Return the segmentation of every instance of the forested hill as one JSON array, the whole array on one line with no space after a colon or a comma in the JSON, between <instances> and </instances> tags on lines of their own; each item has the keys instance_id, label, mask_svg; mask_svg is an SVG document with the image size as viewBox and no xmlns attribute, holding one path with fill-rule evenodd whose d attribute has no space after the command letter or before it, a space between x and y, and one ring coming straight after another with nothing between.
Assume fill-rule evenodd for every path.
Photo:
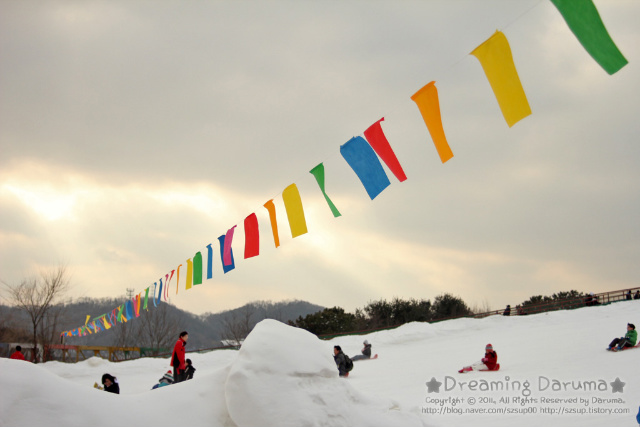
<instances>
[{"instance_id":1,"label":"forested hill","mask_svg":"<svg viewBox=\"0 0 640 427\"><path fill-rule=\"evenodd\" d=\"M218 313L193 314L166 303L162 303L157 307L151 306L148 312L144 312L130 322L119 324L106 331L83 337L65 337L65 343L80 345L127 346L152 347L172 347L180 331L189 331L188 349L208 348L222 345L222 340L236 340L244 338L256 323L266 318L270 318L286 322L321 310L325 308L305 301L294 300L280 302L262 301L252 302L238 308ZM58 307L62 309L56 319L50 318L45 333L49 341L60 342L57 336L62 331L76 328L84 324L87 315L97 316L110 311L127 301L126 297L97 299L91 298L81 298L69 301ZM31 335L31 323L26 314L14 308L0 305L0 316L2 320L0 331L0 342L28 342Z\"/></svg>"}]
</instances>

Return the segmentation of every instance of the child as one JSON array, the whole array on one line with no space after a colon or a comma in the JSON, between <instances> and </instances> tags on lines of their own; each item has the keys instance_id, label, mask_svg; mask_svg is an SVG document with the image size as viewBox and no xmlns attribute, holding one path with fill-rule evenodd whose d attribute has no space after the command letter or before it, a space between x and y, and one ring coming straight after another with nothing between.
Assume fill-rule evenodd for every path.
<instances>
[{"instance_id":1,"label":"child","mask_svg":"<svg viewBox=\"0 0 640 427\"><path fill-rule=\"evenodd\" d=\"M625 337L620 338L616 338L609 344L608 351L617 351L621 350L626 347L632 347L636 345L637 339L637 332L634 325L630 323L627 326L627 332Z\"/></svg>"},{"instance_id":2,"label":"child","mask_svg":"<svg viewBox=\"0 0 640 427\"><path fill-rule=\"evenodd\" d=\"M196 370L196 369L193 365L191 359L186 359L186 371L185 369L186 380L194 379L193 378L193 376Z\"/></svg>"},{"instance_id":3,"label":"child","mask_svg":"<svg viewBox=\"0 0 640 427\"><path fill-rule=\"evenodd\" d=\"M151 388L154 389L166 386L173 384L173 376L171 371L167 371L159 381L158 384L155 385Z\"/></svg>"},{"instance_id":4,"label":"child","mask_svg":"<svg viewBox=\"0 0 640 427\"><path fill-rule=\"evenodd\" d=\"M102 377L102 383L104 387L104 391L110 392L112 393L119 394L120 390L117 378L107 373L105 373Z\"/></svg>"},{"instance_id":5,"label":"child","mask_svg":"<svg viewBox=\"0 0 640 427\"><path fill-rule=\"evenodd\" d=\"M492 344L488 344L485 348L485 355L483 359L479 362L477 362L470 366L465 367L457 372L461 373L472 371L494 371L499 370L500 366L497 362L497 353L493 349Z\"/></svg>"}]
</instances>

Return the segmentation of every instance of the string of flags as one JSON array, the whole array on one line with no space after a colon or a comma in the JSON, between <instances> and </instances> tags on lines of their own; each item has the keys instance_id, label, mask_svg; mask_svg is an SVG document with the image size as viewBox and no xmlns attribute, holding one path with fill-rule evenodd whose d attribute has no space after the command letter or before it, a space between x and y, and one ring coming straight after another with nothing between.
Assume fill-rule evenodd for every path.
<instances>
[{"instance_id":1,"label":"string of flags","mask_svg":"<svg viewBox=\"0 0 640 427\"><path fill-rule=\"evenodd\" d=\"M184 278L182 283L186 291L213 277L214 261L213 244L206 244L206 260L200 251L186 261L186 266L180 264L153 284L111 311L93 318L88 314L83 325L61 333L62 336L85 336L107 330L119 323L126 323L137 318L152 305L156 307L163 301L168 301L172 279L176 276L175 285L177 295L181 284L181 268ZM515 65L508 40L500 30L492 35L469 54L478 59L494 94L507 125L511 127L532 113ZM340 154L356 175L372 201L391 184L381 162L383 162L400 183L408 179L381 126L382 117L363 132L365 138L357 136L340 146ZM613 75L628 63L609 35L592 0L549 0L558 10L572 32L586 51L608 74ZM423 119L439 157L443 165L454 156L446 138L441 116L438 92L435 81L431 81L410 97L415 102ZM296 184L292 183L281 192L292 238L306 234L308 230L301 196ZM259 256L261 244L258 217L254 211L244 219L244 259ZM237 225L234 225L218 238L220 263L225 274L233 270L235 266L232 244ZM320 163L309 171L313 175L322 194L334 217L340 217L341 213L326 192L324 163ZM276 207L272 198L262 205L267 210L275 248L280 246Z\"/></svg>"}]
</instances>

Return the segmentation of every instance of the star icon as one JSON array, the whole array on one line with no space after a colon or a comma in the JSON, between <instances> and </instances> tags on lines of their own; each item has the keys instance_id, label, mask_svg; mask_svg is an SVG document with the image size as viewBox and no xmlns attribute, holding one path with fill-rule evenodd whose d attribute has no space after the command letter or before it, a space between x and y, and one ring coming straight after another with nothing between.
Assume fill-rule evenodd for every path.
<instances>
[{"instance_id":1,"label":"star icon","mask_svg":"<svg viewBox=\"0 0 640 427\"><path fill-rule=\"evenodd\" d=\"M623 382L618 378L616 378L616 380L610 383L612 387L612 393L614 393L618 392L623 393L623 387L627 384Z\"/></svg>"},{"instance_id":2,"label":"star icon","mask_svg":"<svg viewBox=\"0 0 640 427\"><path fill-rule=\"evenodd\" d=\"M439 393L439 389L442 384L442 383L437 381L433 376L432 379L428 382L426 384L428 388L428 393L433 393L431 392Z\"/></svg>"}]
</instances>

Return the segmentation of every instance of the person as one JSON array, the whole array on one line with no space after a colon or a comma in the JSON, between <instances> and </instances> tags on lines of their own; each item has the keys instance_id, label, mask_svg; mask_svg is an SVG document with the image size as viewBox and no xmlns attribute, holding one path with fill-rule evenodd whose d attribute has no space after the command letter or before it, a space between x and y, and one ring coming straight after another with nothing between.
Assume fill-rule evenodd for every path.
<instances>
[{"instance_id":1,"label":"person","mask_svg":"<svg viewBox=\"0 0 640 427\"><path fill-rule=\"evenodd\" d=\"M588 306L592 306L593 304L593 293L589 293L585 298L585 305Z\"/></svg>"},{"instance_id":2,"label":"person","mask_svg":"<svg viewBox=\"0 0 640 427\"><path fill-rule=\"evenodd\" d=\"M634 299L640 299L640 290L637 290L635 294L634 295Z\"/></svg>"},{"instance_id":3,"label":"person","mask_svg":"<svg viewBox=\"0 0 640 427\"><path fill-rule=\"evenodd\" d=\"M118 382L117 383L117 378L107 373L105 373L102 377L102 383L104 387L104 391L110 392L112 393L119 394L120 390Z\"/></svg>"},{"instance_id":4,"label":"person","mask_svg":"<svg viewBox=\"0 0 640 427\"><path fill-rule=\"evenodd\" d=\"M363 343L364 347L361 351L362 355L357 355L351 358L352 361L355 361L365 359L370 359L371 357L371 349L372 345L367 341L369 340L365 340Z\"/></svg>"},{"instance_id":5,"label":"person","mask_svg":"<svg viewBox=\"0 0 640 427\"><path fill-rule=\"evenodd\" d=\"M339 377L348 377L349 373L347 369L346 357L339 345L335 345L334 348L334 359L339 372Z\"/></svg>"},{"instance_id":6,"label":"person","mask_svg":"<svg viewBox=\"0 0 640 427\"><path fill-rule=\"evenodd\" d=\"M480 361L473 364L469 366L464 367L457 372L461 373L473 371L494 371L499 370L500 366L497 362L497 353L493 349L492 344L487 344L485 348L485 355Z\"/></svg>"},{"instance_id":7,"label":"person","mask_svg":"<svg viewBox=\"0 0 640 427\"><path fill-rule=\"evenodd\" d=\"M511 310L510 305L507 305L503 313L504 316L510 316L510 314Z\"/></svg>"},{"instance_id":8,"label":"person","mask_svg":"<svg viewBox=\"0 0 640 427\"><path fill-rule=\"evenodd\" d=\"M173 384L173 376L171 372L172 371L168 371L162 376L164 377L160 378L158 384L154 385L151 389L155 389Z\"/></svg>"},{"instance_id":9,"label":"person","mask_svg":"<svg viewBox=\"0 0 640 427\"><path fill-rule=\"evenodd\" d=\"M620 338L615 338L609 345L607 350L612 351L618 351L626 347L632 347L636 345L637 339L637 332L634 324L629 323L627 326L627 332L625 336Z\"/></svg>"},{"instance_id":10,"label":"person","mask_svg":"<svg viewBox=\"0 0 640 427\"><path fill-rule=\"evenodd\" d=\"M196 370L196 369L193 365L191 359L186 359L185 379L188 380L193 379L194 374Z\"/></svg>"},{"instance_id":11,"label":"person","mask_svg":"<svg viewBox=\"0 0 640 427\"><path fill-rule=\"evenodd\" d=\"M185 372L186 368L185 355L185 348L188 338L188 333L185 331L181 332L172 352L172 358L171 365L173 368L173 373L174 383L178 383L183 381L186 379Z\"/></svg>"},{"instance_id":12,"label":"person","mask_svg":"<svg viewBox=\"0 0 640 427\"><path fill-rule=\"evenodd\" d=\"M17 345L15 349L14 353L11 354L10 359L22 360L26 360L22 352L21 351L22 349L20 345Z\"/></svg>"},{"instance_id":13,"label":"person","mask_svg":"<svg viewBox=\"0 0 640 427\"><path fill-rule=\"evenodd\" d=\"M626 300L630 300L634 299L632 297L631 290L628 290L627 294L626 295Z\"/></svg>"}]
</instances>

